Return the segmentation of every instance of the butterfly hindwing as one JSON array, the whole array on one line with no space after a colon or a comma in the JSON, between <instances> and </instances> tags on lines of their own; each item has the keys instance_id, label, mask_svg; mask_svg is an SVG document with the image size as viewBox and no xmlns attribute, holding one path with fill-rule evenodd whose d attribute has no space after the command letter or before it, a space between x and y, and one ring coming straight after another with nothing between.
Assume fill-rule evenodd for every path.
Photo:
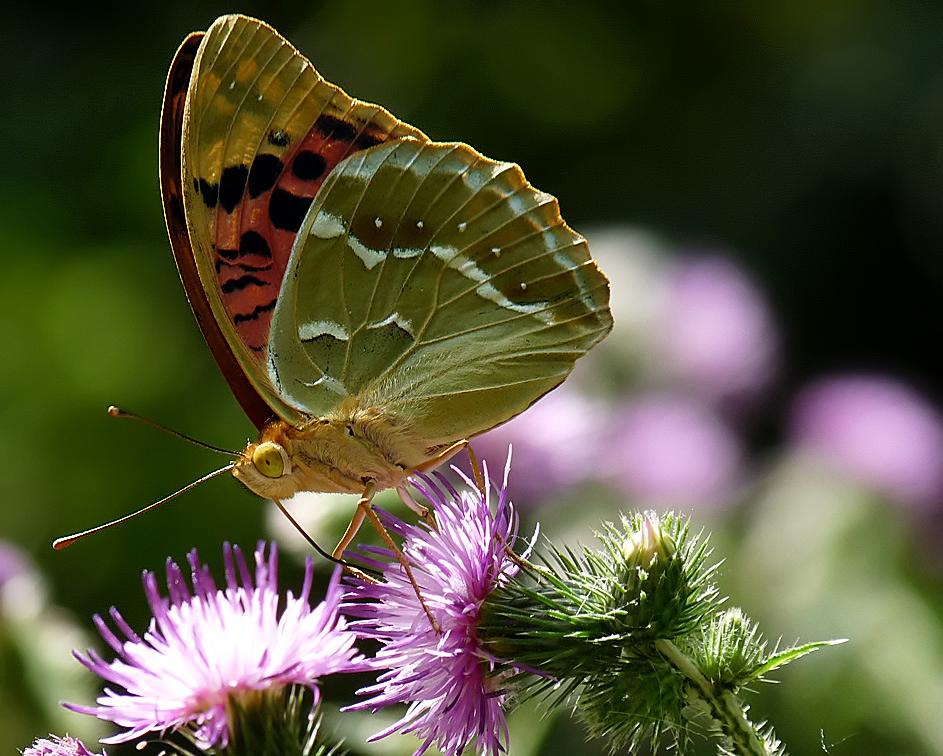
<instances>
[{"instance_id":1,"label":"butterfly hindwing","mask_svg":"<svg viewBox=\"0 0 943 756\"><path fill-rule=\"evenodd\" d=\"M186 57L172 67L167 96L162 131L162 181L166 207L169 195L182 194L188 242L171 232L175 255L196 316L224 374L252 420L260 426L273 414L296 424L304 419L295 407L283 401L269 380L265 366L273 312L297 232L324 180L338 163L350 155L394 138L427 139L420 131L399 121L381 107L350 98L340 89L325 81L301 54L268 25L253 19L237 15L220 17L204 35L190 37ZM179 91L181 76L189 71L189 81L181 115L179 93L171 96L171 78ZM174 148L181 157L178 174L168 169Z\"/></svg>"},{"instance_id":2,"label":"butterfly hindwing","mask_svg":"<svg viewBox=\"0 0 943 756\"><path fill-rule=\"evenodd\" d=\"M531 188L516 165L489 160L466 145L400 139L349 156L326 180L300 231L274 316L270 356L271 377L286 401L308 415L327 415L348 396L355 396L361 405L380 409L392 422L406 424L433 447L480 433L518 414L565 378L578 358L609 331L608 283L590 256L585 241L561 220L555 198Z\"/></svg>"},{"instance_id":3,"label":"butterfly hindwing","mask_svg":"<svg viewBox=\"0 0 943 756\"><path fill-rule=\"evenodd\" d=\"M351 404L373 409L390 425L405 428L429 450L480 433L516 415L563 380L580 357L609 331L608 283L591 258L584 240L562 222L555 199L532 188L516 165L489 160L466 145L435 143L379 106L357 101L327 81L283 38L261 21L236 15L219 18L205 34L192 34L181 47L168 79L161 130L161 178L167 222L178 267L197 319L224 375L250 418L260 428L274 416L297 427Z\"/></svg>"}]
</instances>

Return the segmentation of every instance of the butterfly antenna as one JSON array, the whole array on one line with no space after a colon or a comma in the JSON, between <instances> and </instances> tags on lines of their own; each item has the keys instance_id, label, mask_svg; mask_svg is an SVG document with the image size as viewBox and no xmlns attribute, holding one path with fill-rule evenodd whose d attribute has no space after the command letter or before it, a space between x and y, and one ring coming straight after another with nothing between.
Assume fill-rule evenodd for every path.
<instances>
[{"instance_id":1,"label":"butterfly antenna","mask_svg":"<svg viewBox=\"0 0 943 756\"><path fill-rule=\"evenodd\" d=\"M185 486L174 493L137 511L109 522L75 534L57 539L52 543L53 549L60 550L87 536L110 528L131 520L172 500L195 487L223 473L233 469L236 463L231 463L214 471Z\"/></svg>"},{"instance_id":2,"label":"butterfly antenna","mask_svg":"<svg viewBox=\"0 0 943 756\"><path fill-rule=\"evenodd\" d=\"M120 408L113 405L106 410L110 416L117 418L126 418L134 420L181 439L196 446L212 451L230 456L239 456L238 452L225 449L200 441L191 437L162 425L156 422Z\"/></svg>"}]
</instances>

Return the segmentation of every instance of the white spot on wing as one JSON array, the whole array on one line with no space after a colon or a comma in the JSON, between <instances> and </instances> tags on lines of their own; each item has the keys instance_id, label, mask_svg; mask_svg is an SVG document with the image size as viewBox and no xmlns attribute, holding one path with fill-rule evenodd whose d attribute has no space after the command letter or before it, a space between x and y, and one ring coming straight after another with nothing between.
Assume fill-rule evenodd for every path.
<instances>
[{"instance_id":1,"label":"white spot on wing","mask_svg":"<svg viewBox=\"0 0 943 756\"><path fill-rule=\"evenodd\" d=\"M411 322L402 316L397 312L395 312L383 320L368 326L372 329L380 328L390 324L394 324L411 335L413 335Z\"/></svg>"},{"instance_id":2,"label":"white spot on wing","mask_svg":"<svg viewBox=\"0 0 943 756\"><path fill-rule=\"evenodd\" d=\"M341 219L329 213L319 212L315 218L310 230L310 234L321 238L328 239L337 237L344 233L345 229L344 225Z\"/></svg>"},{"instance_id":3,"label":"white spot on wing","mask_svg":"<svg viewBox=\"0 0 943 756\"><path fill-rule=\"evenodd\" d=\"M339 340L345 341L349 340L349 335L346 329L340 324L330 321L312 321L314 322L304 323L299 326L298 331L299 338L303 341L311 340L322 335L329 335Z\"/></svg>"},{"instance_id":4,"label":"white spot on wing","mask_svg":"<svg viewBox=\"0 0 943 756\"><path fill-rule=\"evenodd\" d=\"M349 393L343 383L335 378L325 374L313 382L300 381L295 379L290 386L285 384L279 376L276 355L272 352L269 356L268 365L268 373L279 394L284 397L287 402L296 408L305 409L305 401L293 395L293 389L299 385L309 388L322 387L341 396L347 396Z\"/></svg>"},{"instance_id":5,"label":"white spot on wing","mask_svg":"<svg viewBox=\"0 0 943 756\"><path fill-rule=\"evenodd\" d=\"M327 389L344 397L349 393L343 383L337 379L328 375L324 375L313 382L298 382L305 386L312 388L322 386Z\"/></svg>"},{"instance_id":6,"label":"white spot on wing","mask_svg":"<svg viewBox=\"0 0 943 756\"><path fill-rule=\"evenodd\" d=\"M553 312L545 308L545 303L536 303L524 304L514 302L499 291L493 284L489 283L490 276L464 255L460 254L455 247L449 246L434 245L429 249L434 255L445 262L448 267L458 272L469 280L479 284L476 288L476 293L483 298L513 312L532 315L541 321L549 325L555 323ZM521 290L526 289L526 283L521 283Z\"/></svg>"},{"instance_id":7,"label":"white spot on wing","mask_svg":"<svg viewBox=\"0 0 943 756\"><path fill-rule=\"evenodd\" d=\"M325 239L331 239L339 237L346 232L345 224L339 217L325 212L319 212L314 219L309 234ZM369 271L388 256L385 251L379 251L369 248L353 235L347 235L347 245L364 264ZM404 254L396 256L409 257L419 254L420 250L404 250ZM379 217L374 221L378 228L382 225L382 221ZM394 250L394 255L398 251Z\"/></svg>"},{"instance_id":8,"label":"white spot on wing","mask_svg":"<svg viewBox=\"0 0 943 756\"><path fill-rule=\"evenodd\" d=\"M379 251L369 248L353 235L349 235L347 243L350 248L354 253L364 264L369 271L379 263L386 259L387 255L386 251Z\"/></svg>"},{"instance_id":9,"label":"white spot on wing","mask_svg":"<svg viewBox=\"0 0 943 756\"><path fill-rule=\"evenodd\" d=\"M545 303L522 304L514 302L501 293L496 287L489 283L478 286L475 291L483 298L493 302L506 309L523 314L528 314L532 315L542 322L548 325L553 325L555 321L553 311L546 309ZM526 284L522 284L522 288L526 288Z\"/></svg>"},{"instance_id":10,"label":"white spot on wing","mask_svg":"<svg viewBox=\"0 0 943 756\"><path fill-rule=\"evenodd\" d=\"M419 248L406 248L396 247L391 249L393 256L399 258L412 258L421 254L423 250Z\"/></svg>"}]
</instances>

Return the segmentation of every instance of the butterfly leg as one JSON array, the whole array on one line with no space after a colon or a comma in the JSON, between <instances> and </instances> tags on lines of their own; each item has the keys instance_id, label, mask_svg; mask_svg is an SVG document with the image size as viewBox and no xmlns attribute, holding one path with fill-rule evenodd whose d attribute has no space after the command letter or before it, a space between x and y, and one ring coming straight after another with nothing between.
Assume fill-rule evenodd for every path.
<instances>
[{"instance_id":1,"label":"butterfly leg","mask_svg":"<svg viewBox=\"0 0 943 756\"><path fill-rule=\"evenodd\" d=\"M476 456L469 441L465 442L467 452L475 481L480 492L483 496L487 496L487 492L482 471Z\"/></svg>"},{"instance_id":2,"label":"butterfly leg","mask_svg":"<svg viewBox=\"0 0 943 756\"><path fill-rule=\"evenodd\" d=\"M428 525L433 531L438 532L438 527L433 514L428 507L418 504L404 485L396 489L401 499L406 506L426 521Z\"/></svg>"},{"instance_id":3,"label":"butterfly leg","mask_svg":"<svg viewBox=\"0 0 943 756\"><path fill-rule=\"evenodd\" d=\"M335 559L340 559L344 552L353 540L360 528L366 516L364 508L362 505L365 497L370 493L370 500L375 492L368 486L360 500L352 518L342 538L333 551L332 556Z\"/></svg>"},{"instance_id":4,"label":"butterfly leg","mask_svg":"<svg viewBox=\"0 0 943 756\"><path fill-rule=\"evenodd\" d=\"M434 469L448 460L463 449L467 451L475 483L482 495L486 495L486 488L482 472L476 456L474 453L469 440L464 439L454 443L438 454L415 468L414 472L427 472Z\"/></svg>"},{"instance_id":5,"label":"butterfly leg","mask_svg":"<svg viewBox=\"0 0 943 756\"><path fill-rule=\"evenodd\" d=\"M423 609L436 633L441 633L441 627L426 604L419 587L414 577L411 566L402 552L386 528L382 523L372 507L372 500L376 492L376 483L369 481L358 503L356 511L341 541L334 551L334 555L337 559L350 544L363 522L365 518L369 519L376 530L402 566L410 582Z\"/></svg>"},{"instance_id":6,"label":"butterfly leg","mask_svg":"<svg viewBox=\"0 0 943 756\"><path fill-rule=\"evenodd\" d=\"M375 584L379 582L377 579L367 574L358 568L344 561L337 555L328 554L320 547L291 514L280 500L274 498L273 501L282 513L303 537L316 551L327 559L340 565L350 573L356 577L369 583Z\"/></svg>"}]
</instances>

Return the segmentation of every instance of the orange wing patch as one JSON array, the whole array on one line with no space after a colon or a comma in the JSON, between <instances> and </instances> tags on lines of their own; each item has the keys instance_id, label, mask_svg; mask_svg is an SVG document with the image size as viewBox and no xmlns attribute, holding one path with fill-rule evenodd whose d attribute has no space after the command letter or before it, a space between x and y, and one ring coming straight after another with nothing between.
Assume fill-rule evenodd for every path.
<instances>
[{"instance_id":1,"label":"orange wing patch","mask_svg":"<svg viewBox=\"0 0 943 756\"><path fill-rule=\"evenodd\" d=\"M297 233L312 202L324 180L337 164L350 155L389 140L391 133L375 122L357 124L326 114L320 116L305 137L287 150L284 161L272 153L258 153L250 166L242 165L225 167L218 184L210 185L204 180L194 178L194 188L207 206L218 208L214 266L223 302L243 342L263 360L266 353L272 314ZM283 146L287 136L272 131L267 137L274 145Z\"/></svg>"}]
</instances>

